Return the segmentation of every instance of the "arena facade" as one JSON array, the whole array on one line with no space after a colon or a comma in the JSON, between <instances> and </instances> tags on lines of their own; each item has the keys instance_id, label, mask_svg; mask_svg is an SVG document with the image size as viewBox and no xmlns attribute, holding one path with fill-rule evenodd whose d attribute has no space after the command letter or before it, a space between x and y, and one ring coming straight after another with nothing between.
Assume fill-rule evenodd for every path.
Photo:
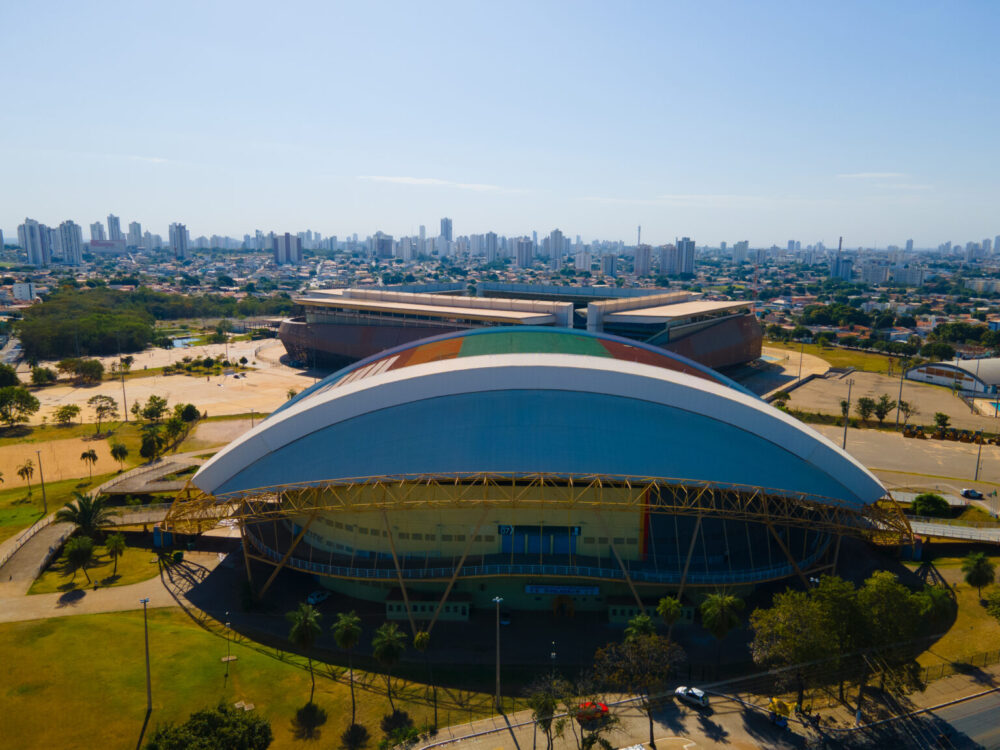
<instances>
[{"instance_id":1,"label":"arena facade","mask_svg":"<svg viewBox=\"0 0 1000 750\"><path fill-rule=\"evenodd\" d=\"M484 328L430 338L381 353L342 370L300 394L203 465L167 516L178 531L192 531L225 515L240 519L247 558L272 563L274 572L254 585L264 593L284 566L314 574L322 584L356 597L385 602L388 616L413 620L462 619L500 594L512 609L599 610L616 619L669 592L743 587L835 566L842 534L901 540L909 533L905 521L877 478L837 446L713 370L661 349L614 336L562 328Z\"/></svg>"}]
</instances>

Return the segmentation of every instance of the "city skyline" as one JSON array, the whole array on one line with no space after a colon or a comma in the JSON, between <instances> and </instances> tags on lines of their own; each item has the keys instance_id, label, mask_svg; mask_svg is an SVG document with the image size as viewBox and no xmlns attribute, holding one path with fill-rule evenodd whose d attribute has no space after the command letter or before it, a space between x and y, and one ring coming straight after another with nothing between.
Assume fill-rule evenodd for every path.
<instances>
[{"instance_id":1,"label":"city skyline","mask_svg":"<svg viewBox=\"0 0 1000 750\"><path fill-rule=\"evenodd\" d=\"M387 233L412 237L444 216L455 218L455 235L491 231L510 236L556 227L588 237L633 241L636 224L654 247L684 234L707 244L747 239L755 246L783 243L788 236L831 244L842 234L854 246L884 246L915 238L918 248L995 235L1000 147L992 133L1000 113L994 92L1000 85L1000 62L988 54L1000 7L988 3L936 6L895 3L825 7L790 4L602 4L479 6L303 6L294 16L257 4L207 7L181 2L167 9L115 4L93 8L10 6L0 12L6 28L18 30L0 50L8 107L0 117L0 226L9 239L26 216L54 227L69 217L84 227L113 213L164 235L169 224L183 221L194 233L239 235L256 227L312 227L328 235ZM279 55L258 55L257 48L275 38L296 39ZM97 80L130 96L106 100L89 94ZM199 55L160 55L180 38ZM945 54L934 53L945 39L962 40ZM78 54L86 40L101 40Z\"/></svg>"}]
</instances>

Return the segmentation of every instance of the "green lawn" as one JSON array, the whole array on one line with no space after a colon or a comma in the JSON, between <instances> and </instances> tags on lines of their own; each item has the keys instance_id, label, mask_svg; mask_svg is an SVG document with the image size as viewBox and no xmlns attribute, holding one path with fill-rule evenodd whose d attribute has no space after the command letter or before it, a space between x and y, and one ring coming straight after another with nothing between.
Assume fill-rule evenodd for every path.
<instances>
[{"instance_id":1,"label":"green lawn","mask_svg":"<svg viewBox=\"0 0 1000 750\"><path fill-rule=\"evenodd\" d=\"M4 654L4 681L0 691L3 721L3 746L28 750L33 748L136 747L146 710L142 611L110 614L83 615L0 625L0 653ZM309 699L310 682L304 658L245 641L233 643L229 680L220 658L226 655L226 642L219 629L209 633L178 609L149 610L153 710L146 736L159 724L184 720L192 711L219 703L250 702L271 721L275 748L336 748L350 715L350 689L344 681L345 670L316 661L316 703L328 716L314 740L297 739L296 713ZM357 671L358 720L368 727L372 739L367 747L375 748L381 736L379 721L389 710L383 677ZM458 723L490 713L491 695L438 688L440 724ZM398 708L408 711L418 724L430 720L432 711L426 686L394 679L394 699Z\"/></svg>"},{"instance_id":2,"label":"green lawn","mask_svg":"<svg viewBox=\"0 0 1000 750\"><path fill-rule=\"evenodd\" d=\"M0 542L33 524L43 516L43 505L41 489L36 480L32 484L32 492L29 497L27 487L16 488L0 491ZM86 478L65 480L57 482L47 482L45 486L49 513L53 512L71 500L73 491L86 492L116 475L114 474L96 475L92 481Z\"/></svg>"},{"instance_id":3,"label":"green lawn","mask_svg":"<svg viewBox=\"0 0 1000 750\"><path fill-rule=\"evenodd\" d=\"M816 356L828 362L834 367L853 367L859 370L887 374L891 358L894 365L899 358L881 354L844 349L836 347L824 347L814 344L801 345L793 342L782 342L765 340L765 346L797 352L801 349L806 353Z\"/></svg>"},{"instance_id":4,"label":"green lawn","mask_svg":"<svg viewBox=\"0 0 1000 750\"><path fill-rule=\"evenodd\" d=\"M131 584L147 580L159 574L160 567L156 553L148 548L130 548L118 559L117 573L114 573L114 563L103 545L95 545L95 560L86 568L91 582L97 582L104 586L115 586ZM33 594L64 592L91 586L82 570L72 574L67 571L65 565L65 557L61 555L33 583L28 593Z\"/></svg>"}]
</instances>

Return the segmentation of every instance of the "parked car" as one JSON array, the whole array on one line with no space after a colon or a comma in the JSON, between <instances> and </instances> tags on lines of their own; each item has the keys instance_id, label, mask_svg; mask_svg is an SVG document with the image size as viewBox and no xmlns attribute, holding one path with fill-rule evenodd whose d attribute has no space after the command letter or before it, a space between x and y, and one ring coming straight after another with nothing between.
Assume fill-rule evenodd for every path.
<instances>
[{"instance_id":1,"label":"parked car","mask_svg":"<svg viewBox=\"0 0 1000 750\"><path fill-rule=\"evenodd\" d=\"M698 707L707 707L709 703L708 698L704 691L694 687L682 686L675 689L674 695L677 699Z\"/></svg>"},{"instance_id":2,"label":"parked car","mask_svg":"<svg viewBox=\"0 0 1000 750\"><path fill-rule=\"evenodd\" d=\"M330 597L330 591L326 590L316 590L309 594L307 598L308 605L316 605L324 601Z\"/></svg>"},{"instance_id":3,"label":"parked car","mask_svg":"<svg viewBox=\"0 0 1000 750\"><path fill-rule=\"evenodd\" d=\"M962 497L969 499L982 499L983 497L982 493L974 489L966 488L961 490Z\"/></svg>"}]
</instances>

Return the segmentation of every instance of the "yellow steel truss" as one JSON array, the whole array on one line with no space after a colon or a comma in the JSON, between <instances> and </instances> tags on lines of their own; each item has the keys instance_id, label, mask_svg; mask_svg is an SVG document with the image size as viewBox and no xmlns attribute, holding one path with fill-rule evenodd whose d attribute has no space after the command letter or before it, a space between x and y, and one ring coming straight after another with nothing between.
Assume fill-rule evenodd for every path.
<instances>
[{"instance_id":1,"label":"yellow steel truss","mask_svg":"<svg viewBox=\"0 0 1000 750\"><path fill-rule=\"evenodd\" d=\"M241 522L327 513L373 511L380 513L432 508L556 508L614 512L646 510L650 513L725 518L863 537L882 544L912 543L913 537L908 522L891 494L868 506L849 506L839 500L756 487L736 486L719 487L705 482L649 477L526 475L479 473L445 478L438 476L365 477L317 484L270 487L212 496L189 484L178 494L163 523L180 533L200 533L227 517Z\"/></svg>"}]
</instances>

